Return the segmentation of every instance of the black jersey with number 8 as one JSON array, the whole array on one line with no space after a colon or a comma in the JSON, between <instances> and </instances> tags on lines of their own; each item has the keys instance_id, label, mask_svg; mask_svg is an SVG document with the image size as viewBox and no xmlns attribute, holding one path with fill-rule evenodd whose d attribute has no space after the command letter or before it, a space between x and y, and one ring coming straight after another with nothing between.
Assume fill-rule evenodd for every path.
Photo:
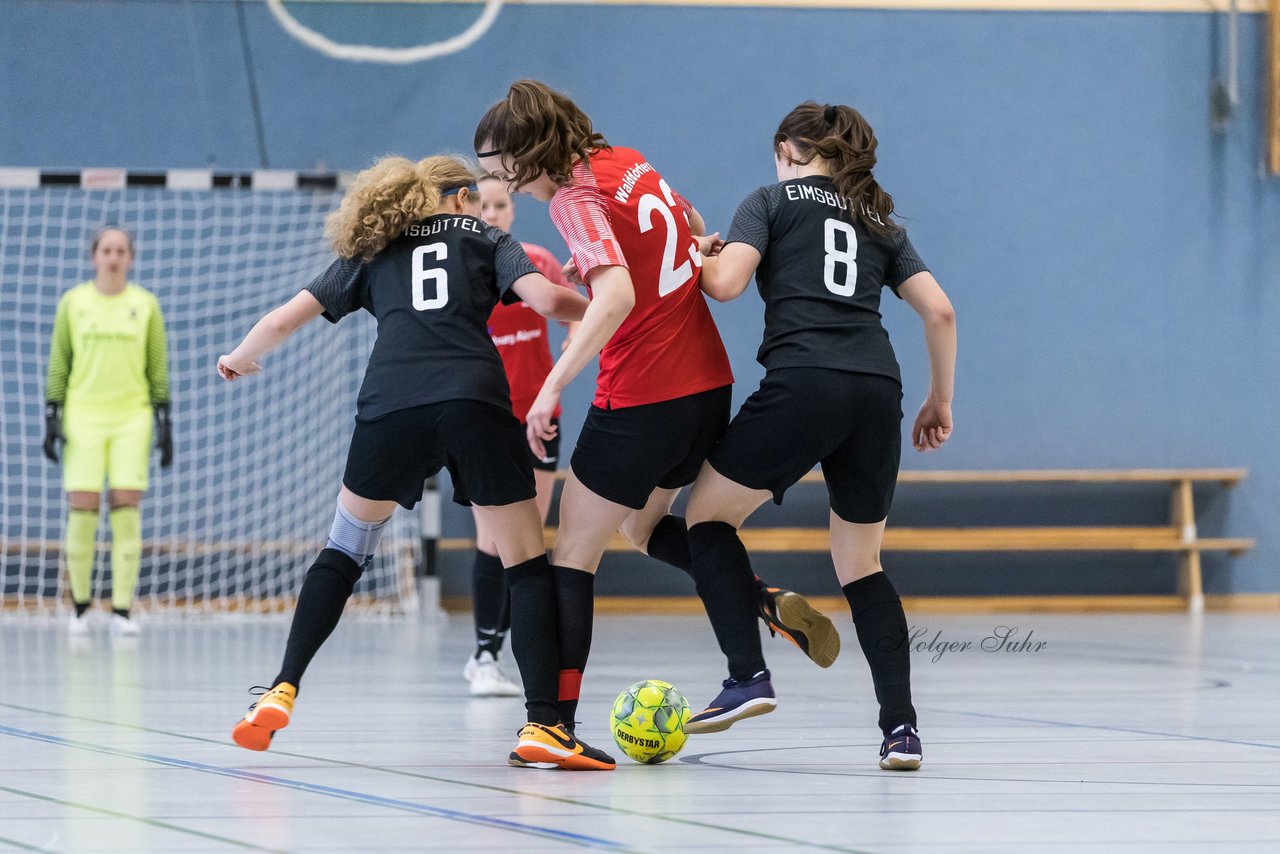
<instances>
[{"instance_id":1,"label":"black jersey with number 8","mask_svg":"<svg viewBox=\"0 0 1280 854\"><path fill-rule=\"evenodd\" d=\"M824 176L809 176L759 188L743 201L736 212L726 242L743 242L757 249L763 256L756 272L757 287L765 304L765 335L756 359L767 368L816 367L884 375L900 380L899 366L879 312L881 292L885 286L895 289L914 274L927 270L902 229L885 236L870 232L854 215L852 202L838 195L833 180Z\"/></svg>"},{"instance_id":2,"label":"black jersey with number 8","mask_svg":"<svg viewBox=\"0 0 1280 854\"><path fill-rule=\"evenodd\" d=\"M307 287L325 309L323 317L335 323L349 313L363 308L377 318L378 333L357 401L357 418L367 422L412 407L458 399L478 400L510 409L510 395L502 362L488 332L487 321L497 301L509 304L520 301L511 287L519 278L538 271L513 237L470 216L436 215L417 222L370 261L339 258Z\"/></svg>"}]
</instances>

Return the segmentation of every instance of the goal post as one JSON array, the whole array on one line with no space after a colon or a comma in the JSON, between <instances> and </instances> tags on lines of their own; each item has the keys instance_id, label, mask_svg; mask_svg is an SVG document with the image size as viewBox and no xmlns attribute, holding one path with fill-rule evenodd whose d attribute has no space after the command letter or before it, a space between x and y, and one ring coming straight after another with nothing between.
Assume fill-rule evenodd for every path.
<instances>
[{"instance_id":1,"label":"goal post","mask_svg":"<svg viewBox=\"0 0 1280 854\"><path fill-rule=\"evenodd\" d=\"M324 218L340 201L340 176L284 172L223 173L194 170L142 174L107 169L64 172L0 168L0 354L5 370L0 389L5 441L0 456L0 604L4 610L47 612L68 608L69 596L61 544L67 509L59 468L41 453L45 381L55 309L63 292L94 275L88 252L91 235L103 225L118 225L133 234L137 255L128 278L157 295L166 322L175 450L172 467L161 470L153 453L149 489L142 503L143 549L138 608L257 612L287 609L330 527L353 422L355 398L376 330L372 318L359 314L336 325L313 322L267 359L262 374L229 384L214 370L218 356L231 350L259 317L297 293L333 259L322 235ZM420 550L418 515L398 510L352 600L359 608L384 612L416 611L414 572ZM94 577L95 600L109 591L109 536L104 498Z\"/></svg>"}]
</instances>

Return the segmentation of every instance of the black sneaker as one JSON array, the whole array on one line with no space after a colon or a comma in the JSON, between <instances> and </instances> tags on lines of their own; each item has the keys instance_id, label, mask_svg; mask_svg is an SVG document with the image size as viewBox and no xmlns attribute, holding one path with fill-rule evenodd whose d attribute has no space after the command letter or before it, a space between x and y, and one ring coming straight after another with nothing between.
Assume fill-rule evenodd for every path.
<instances>
[{"instance_id":1,"label":"black sneaker","mask_svg":"<svg viewBox=\"0 0 1280 854\"><path fill-rule=\"evenodd\" d=\"M881 745L879 767L885 770L913 771L919 769L922 761L922 745L915 727L909 724L902 724L894 729Z\"/></svg>"},{"instance_id":2,"label":"black sneaker","mask_svg":"<svg viewBox=\"0 0 1280 854\"><path fill-rule=\"evenodd\" d=\"M771 684L769 671L767 669L749 679L741 681L727 679L722 684L722 690L707 708L691 718L685 726L685 731L690 734L696 734L723 731L739 720L769 713L776 707L775 695Z\"/></svg>"},{"instance_id":3,"label":"black sneaker","mask_svg":"<svg viewBox=\"0 0 1280 854\"><path fill-rule=\"evenodd\" d=\"M821 667L828 668L836 659L840 651L840 637L831 620L819 612L801 595L789 590L771 587L759 581L759 614L769 628L771 635L779 634L796 645L804 654Z\"/></svg>"}]
</instances>

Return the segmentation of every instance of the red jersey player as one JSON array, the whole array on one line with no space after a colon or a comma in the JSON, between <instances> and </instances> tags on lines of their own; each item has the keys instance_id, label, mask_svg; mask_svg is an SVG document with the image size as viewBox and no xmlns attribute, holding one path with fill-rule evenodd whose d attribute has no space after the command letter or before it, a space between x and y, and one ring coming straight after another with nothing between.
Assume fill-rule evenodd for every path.
<instances>
[{"instance_id":1,"label":"red jersey player","mask_svg":"<svg viewBox=\"0 0 1280 854\"><path fill-rule=\"evenodd\" d=\"M563 387L600 353L596 398L584 423L565 482L552 572L559 602L561 719L568 725L573 720L591 638L594 574L610 536L618 529L637 549L687 571L690 564L685 523L668 512L679 490L692 482L728 422L732 378L728 358L698 284L702 261L701 219L639 151L610 145L572 100L534 80L517 81L481 120L473 140L483 167L518 191L550 203L550 212L593 299L575 337L554 367L526 416L531 447L538 453L556 433L552 421ZM835 635L833 625L805 604L809 635Z\"/></svg>"},{"instance_id":2,"label":"red jersey player","mask_svg":"<svg viewBox=\"0 0 1280 854\"><path fill-rule=\"evenodd\" d=\"M509 595L494 533L486 525L482 514L475 514L476 550L473 562L472 584L476 639L476 648L463 670L473 696L519 696L522 690L501 670L498 661L509 627ZM501 356L509 386L513 411L522 424L553 364L546 319L524 303L500 304L495 306L488 322L490 335ZM509 233L514 220L514 203L505 184L490 175L479 180L480 195L474 213L487 224ZM539 456L530 452L537 492L536 500L541 520L545 524L555 484L559 438L545 442L546 454ZM575 288L563 273L561 263L544 247L529 243L520 244L532 262L551 282L569 288ZM558 408L553 415L553 425L560 414Z\"/></svg>"}]
</instances>

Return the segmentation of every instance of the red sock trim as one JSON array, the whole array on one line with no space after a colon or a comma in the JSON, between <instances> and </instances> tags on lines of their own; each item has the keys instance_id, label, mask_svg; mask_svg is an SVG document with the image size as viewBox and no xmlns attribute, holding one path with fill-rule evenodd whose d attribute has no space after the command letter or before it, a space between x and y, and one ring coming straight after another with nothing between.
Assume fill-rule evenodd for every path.
<instances>
[{"instance_id":1,"label":"red sock trim","mask_svg":"<svg viewBox=\"0 0 1280 854\"><path fill-rule=\"evenodd\" d=\"M579 700L582 677L582 671L576 670L561 670L559 674L559 688L558 701Z\"/></svg>"}]
</instances>

